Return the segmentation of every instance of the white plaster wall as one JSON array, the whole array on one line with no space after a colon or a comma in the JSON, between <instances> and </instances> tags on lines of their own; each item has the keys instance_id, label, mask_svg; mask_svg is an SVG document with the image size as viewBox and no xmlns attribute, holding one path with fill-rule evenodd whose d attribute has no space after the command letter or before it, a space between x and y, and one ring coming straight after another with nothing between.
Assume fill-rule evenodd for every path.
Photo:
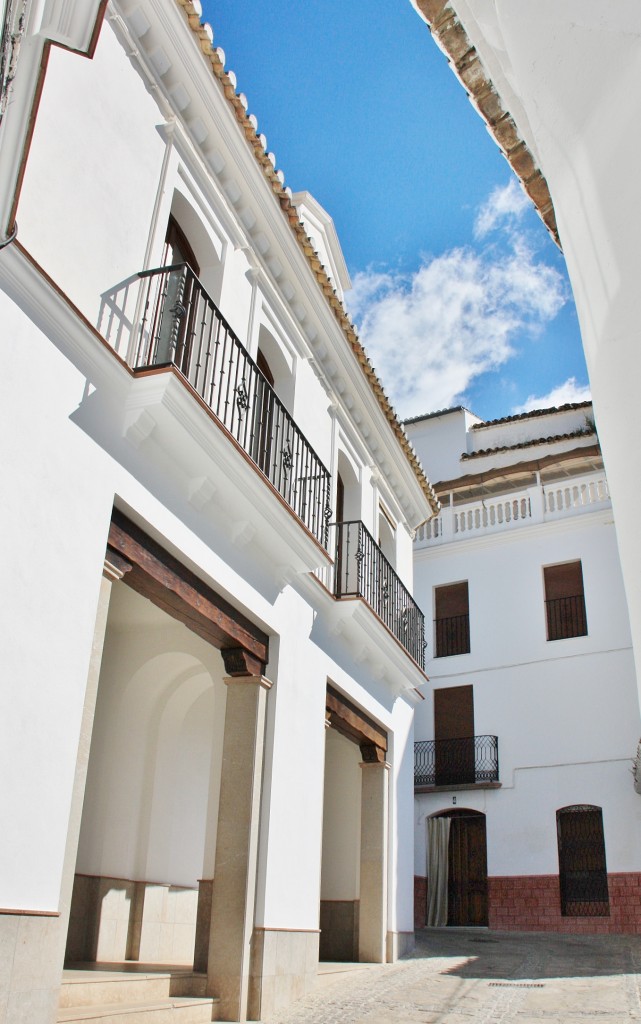
<instances>
[{"instance_id":1,"label":"white plaster wall","mask_svg":"<svg viewBox=\"0 0 641 1024\"><path fill-rule=\"evenodd\" d=\"M19 205L20 240L92 323L97 323L101 295L143 268L165 146L158 129L159 111L150 93L145 90L108 24L103 25L93 61L52 47Z\"/></svg>"},{"instance_id":2,"label":"white plaster wall","mask_svg":"<svg viewBox=\"0 0 641 1024\"><path fill-rule=\"evenodd\" d=\"M474 684L475 735L498 735L501 791L463 791L455 794L457 807L470 807L487 813L489 874L557 873L555 810L573 803L592 803L603 807L609 871L637 870L641 806L631 784L630 767L641 729L636 698L634 662L614 529L607 513L594 513L477 540L464 540L416 554L416 597L433 613L433 586L465 579L469 581L471 650L470 654L430 660L427 666L433 688ZM546 640L542 566L577 559L582 561L589 636L550 642ZM416 797L415 838L416 873L425 874L426 816L453 805L453 794L443 793ZM434 735L432 699L416 709L415 739L431 739Z\"/></svg>"},{"instance_id":3,"label":"white plaster wall","mask_svg":"<svg viewBox=\"0 0 641 1024\"><path fill-rule=\"evenodd\" d=\"M6 419L1 441L4 493L12 499L0 503L0 520L4 537L11 538L4 551L2 669L5 685L0 690L2 739L0 757L4 779L13 781L1 789L0 810L5 826L0 852L1 906L8 908L56 910L57 905L80 723L99 592L101 570L113 496L106 455L88 442L71 418L83 398L86 381L3 294L0 299L3 334L3 372L0 379L0 404ZM25 383L28 387L28 401L23 398Z\"/></svg>"},{"instance_id":4,"label":"white plaster wall","mask_svg":"<svg viewBox=\"0 0 641 1024\"><path fill-rule=\"evenodd\" d=\"M624 0L606 7L594 0L575 0L563 5L547 0L531 8L499 0L490 19L483 0L457 0L456 7L485 64L495 73L506 105L533 144L550 187L581 326L595 410L614 507L637 660L641 649L641 547L639 543L636 484L641 443L641 422L628 411L636 408L641 367L638 343L641 304L638 285L641 268L638 240L641 229L637 175L641 154L641 138L635 128L641 114L641 14L636 0Z\"/></svg>"},{"instance_id":5,"label":"white plaster wall","mask_svg":"<svg viewBox=\"0 0 641 1024\"><path fill-rule=\"evenodd\" d=\"M77 870L81 873L192 886L202 877L210 786L215 806L219 792L225 703L222 662L216 650L121 583L114 588L101 671L79 847ZM215 826L210 840L215 844Z\"/></svg>"},{"instance_id":6,"label":"white plaster wall","mask_svg":"<svg viewBox=\"0 0 641 1024\"><path fill-rule=\"evenodd\" d=\"M451 479L461 474L460 456L467 450L468 439L466 431L468 423L480 422L478 417L473 416L463 409L457 409L432 416L425 420L406 424L406 431L429 478L434 483Z\"/></svg>"},{"instance_id":7,"label":"white plaster wall","mask_svg":"<svg viewBox=\"0 0 641 1024\"><path fill-rule=\"evenodd\" d=\"M630 649L630 634L614 529L607 513L591 513L537 526L524 526L520 529L417 551L415 562L415 597L428 618L433 618L434 608L433 587L468 579L470 611L470 654L434 659L434 637L429 628L426 670L435 686L440 678L454 678L491 667L539 663L562 658L567 665L602 651ZM546 638L543 566L581 559L589 636L549 642Z\"/></svg>"},{"instance_id":8,"label":"white plaster wall","mask_svg":"<svg viewBox=\"0 0 641 1024\"><path fill-rule=\"evenodd\" d=\"M358 745L330 728L326 736L324 802L322 848L321 899L332 900L355 900L359 898L360 886L360 836L361 814L361 757Z\"/></svg>"},{"instance_id":9,"label":"white plaster wall","mask_svg":"<svg viewBox=\"0 0 641 1024\"><path fill-rule=\"evenodd\" d=\"M414 932L413 854L409 837L412 832L414 812L413 799L414 751L413 744L414 704L400 698L395 701L392 714L393 730L390 736L388 759L391 763L390 777L389 826L388 920L388 930L398 932Z\"/></svg>"},{"instance_id":10,"label":"white plaster wall","mask_svg":"<svg viewBox=\"0 0 641 1024\"><path fill-rule=\"evenodd\" d=\"M461 792L456 794L456 807L482 811L486 815L488 875L559 874L556 823L556 811L566 806L587 803L602 807L603 814L607 869L611 872L639 871L638 849L641 836L641 803L630 782L630 762L626 759L590 763L564 764L517 769L511 780L507 779L500 791ZM415 870L417 875L427 875L427 817L453 806L452 793L430 794L415 797Z\"/></svg>"},{"instance_id":11,"label":"white plaster wall","mask_svg":"<svg viewBox=\"0 0 641 1024\"><path fill-rule=\"evenodd\" d=\"M261 844L256 918L257 924L271 927L318 928L322 837L322 816L325 752L325 699L327 676L322 655L308 640L312 625L312 611L293 590L288 589L279 596L277 603L280 622L289 624L280 635L277 650L271 649L267 675L275 683L268 696L268 712L263 800L261 810Z\"/></svg>"}]
</instances>

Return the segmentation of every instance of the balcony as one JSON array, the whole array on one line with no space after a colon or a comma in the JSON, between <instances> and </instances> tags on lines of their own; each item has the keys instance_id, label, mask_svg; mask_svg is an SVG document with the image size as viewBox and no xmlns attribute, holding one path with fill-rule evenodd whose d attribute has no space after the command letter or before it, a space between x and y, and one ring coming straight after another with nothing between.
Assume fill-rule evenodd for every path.
<instances>
[{"instance_id":1,"label":"balcony","mask_svg":"<svg viewBox=\"0 0 641 1024\"><path fill-rule=\"evenodd\" d=\"M547 637L548 641L584 636L587 635L587 622L584 595L580 594L545 600L547 627Z\"/></svg>"},{"instance_id":2,"label":"balcony","mask_svg":"<svg viewBox=\"0 0 641 1024\"><path fill-rule=\"evenodd\" d=\"M435 634L435 658L459 655L470 652L470 637L469 614L459 615L439 618L434 620Z\"/></svg>"},{"instance_id":3,"label":"balcony","mask_svg":"<svg viewBox=\"0 0 641 1024\"><path fill-rule=\"evenodd\" d=\"M251 357L189 267L182 264L143 272L138 275L141 286L135 323L128 361L137 374L172 366L178 372L318 542L327 549L328 539L330 480L329 473Z\"/></svg>"},{"instance_id":4,"label":"balcony","mask_svg":"<svg viewBox=\"0 0 641 1024\"><path fill-rule=\"evenodd\" d=\"M415 544L421 547L438 545L521 528L525 526L552 521L572 515L583 514L611 507L607 480L602 473L595 473L569 481L540 484L509 495L491 497L459 505L445 505L438 516L418 529Z\"/></svg>"},{"instance_id":5,"label":"balcony","mask_svg":"<svg viewBox=\"0 0 641 1024\"><path fill-rule=\"evenodd\" d=\"M414 787L430 787L480 785L490 786L498 784L499 776L498 740L496 736L483 735L454 739L418 741L414 743Z\"/></svg>"},{"instance_id":6,"label":"balcony","mask_svg":"<svg viewBox=\"0 0 641 1024\"><path fill-rule=\"evenodd\" d=\"M336 598L362 598L404 648L420 668L424 669L425 635L424 618L423 614L372 536L361 521L332 524L336 534L335 549L335 565L333 575L333 592Z\"/></svg>"}]
</instances>

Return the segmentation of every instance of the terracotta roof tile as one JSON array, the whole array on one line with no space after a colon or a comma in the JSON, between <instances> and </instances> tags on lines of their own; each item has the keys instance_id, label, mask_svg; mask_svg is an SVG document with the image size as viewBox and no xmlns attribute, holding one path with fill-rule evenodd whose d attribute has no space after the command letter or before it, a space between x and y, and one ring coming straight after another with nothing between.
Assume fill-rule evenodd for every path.
<instances>
[{"instance_id":1,"label":"terracotta roof tile","mask_svg":"<svg viewBox=\"0 0 641 1024\"><path fill-rule=\"evenodd\" d=\"M486 123L491 133L532 201L555 242L560 246L555 214L547 182L523 139L509 111L504 108L503 101L488 76L478 55L449 0L415 0L433 36L450 61L453 70L468 94L470 100Z\"/></svg>"},{"instance_id":2,"label":"terracotta roof tile","mask_svg":"<svg viewBox=\"0 0 641 1024\"><path fill-rule=\"evenodd\" d=\"M592 428L585 428L563 434L545 437L515 444L483 449L470 453L462 453L461 457L461 461L465 461L504 452L524 449L544 444L548 444L556 442L595 435L596 431Z\"/></svg>"},{"instance_id":3,"label":"terracotta roof tile","mask_svg":"<svg viewBox=\"0 0 641 1024\"><path fill-rule=\"evenodd\" d=\"M501 424L531 419L543 416L571 411L592 406L592 402L589 400L577 403L567 403L561 406L532 410L528 412L500 418L475 424L470 428L473 430L480 430L484 428Z\"/></svg>"}]
</instances>

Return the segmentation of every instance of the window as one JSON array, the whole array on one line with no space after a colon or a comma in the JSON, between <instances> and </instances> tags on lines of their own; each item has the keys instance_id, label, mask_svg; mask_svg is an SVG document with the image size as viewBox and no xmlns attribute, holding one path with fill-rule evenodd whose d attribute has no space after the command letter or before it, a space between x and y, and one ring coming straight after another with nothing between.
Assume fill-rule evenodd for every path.
<instances>
[{"instance_id":1,"label":"window","mask_svg":"<svg viewBox=\"0 0 641 1024\"><path fill-rule=\"evenodd\" d=\"M442 657L470 653L468 582L464 581L435 588L435 657Z\"/></svg>"},{"instance_id":2,"label":"window","mask_svg":"<svg viewBox=\"0 0 641 1024\"><path fill-rule=\"evenodd\" d=\"M587 625L581 561L577 561L544 567L545 598L548 641L587 635Z\"/></svg>"},{"instance_id":3,"label":"window","mask_svg":"<svg viewBox=\"0 0 641 1024\"><path fill-rule=\"evenodd\" d=\"M557 825L561 910L562 916L609 916L609 900L602 813L600 807L589 805L574 805L557 810Z\"/></svg>"},{"instance_id":4,"label":"window","mask_svg":"<svg viewBox=\"0 0 641 1024\"><path fill-rule=\"evenodd\" d=\"M434 733L435 785L442 785L475 783L474 701L472 684L445 688L434 689Z\"/></svg>"}]
</instances>

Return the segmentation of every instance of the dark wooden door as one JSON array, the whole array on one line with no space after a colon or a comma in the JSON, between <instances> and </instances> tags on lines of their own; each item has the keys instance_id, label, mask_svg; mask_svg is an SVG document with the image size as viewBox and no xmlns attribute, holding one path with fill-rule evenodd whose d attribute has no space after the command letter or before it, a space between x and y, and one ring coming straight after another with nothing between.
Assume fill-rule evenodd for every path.
<instances>
[{"instance_id":1,"label":"dark wooden door","mask_svg":"<svg viewBox=\"0 0 641 1024\"><path fill-rule=\"evenodd\" d=\"M197 281L200 269L192 248L176 220L170 215L167 229L163 259L163 266L175 266L186 264L191 270L191 274L185 269L173 271L165 278L163 310L155 363L161 364L172 362L189 378L192 343L196 327L196 311L198 292Z\"/></svg>"},{"instance_id":2,"label":"dark wooden door","mask_svg":"<svg viewBox=\"0 0 641 1024\"><path fill-rule=\"evenodd\" d=\"M475 778L474 723L473 685L456 686L434 690L435 777L435 785L447 785L473 783Z\"/></svg>"},{"instance_id":3,"label":"dark wooden door","mask_svg":"<svg viewBox=\"0 0 641 1024\"><path fill-rule=\"evenodd\" d=\"M451 817L449 846L448 909L448 926L488 926L487 886L486 822L483 813L472 814L468 811Z\"/></svg>"}]
</instances>

